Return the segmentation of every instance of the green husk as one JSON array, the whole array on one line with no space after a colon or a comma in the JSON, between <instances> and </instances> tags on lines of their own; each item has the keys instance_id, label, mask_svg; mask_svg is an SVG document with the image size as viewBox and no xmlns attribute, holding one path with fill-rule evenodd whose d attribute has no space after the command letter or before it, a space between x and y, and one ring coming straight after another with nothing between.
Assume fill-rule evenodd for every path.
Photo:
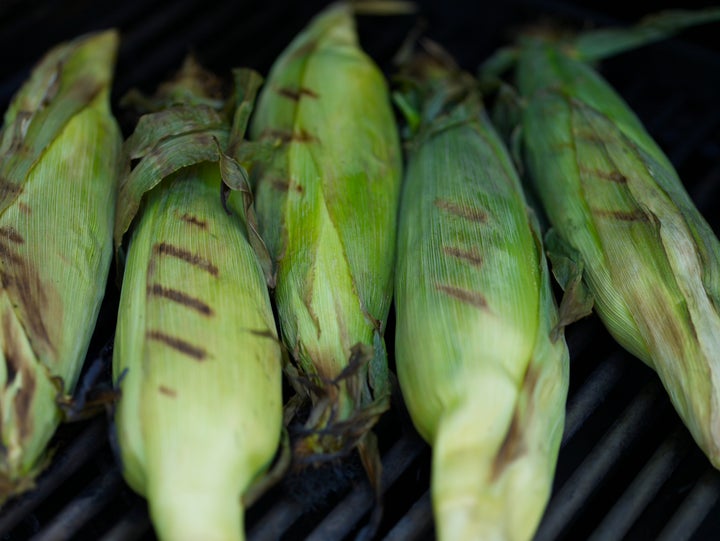
<instances>
[{"instance_id":1,"label":"green husk","mask_svg":"<svg viewBox=\"0 0 720 541\"><path fill-rule=\"evenodd\" d=\"M120 159L121 134L108 104L119 34L111 30L77 38L52 49L38 64L9 107L0 136L0 326L1 361L0 366L0 501L32 487L34 478L49 460L44 451L62 417L57 398L67 401L77 381L88 348L104 293L112 254L112 228Z\"/></svg>"},{"instance_id":2,"label":"green husk","mask_svg":"<svg viewBox=\"0 0 720 541\"><path fill-rule=\"evenodd\" d=\"M396 364L401 391L417 430L433 448L431 487L437 537L446 540L494 539L531 540L550 495L564 421L564 409L568 386L568 351L559 322L536 219L525 202L520 182L508 153L486 115L474 80L445 60L419 55L403 73L404 88L396 97L412 120L408 131L407 162L399 222L396 285Z\"/></svg>"},{"instance_id":3,"label":"green husk","mask_svg":"<svg viewBox=\"0 0 720 541\"><path fill-rule=\"evenodd\" d=\"M364 441L372 425L389 405L390 388L386 352L382 338L391 302L396 212L401 178L401 154L396 126L384 76L358 46L351 6L343 2L330 6L309 23L275 62L260 97L250 132L266 160L239 159L251 169L251 180L256 187L259 228L275 264L276 278L275 295L283 338L295 362L288 371L298 391L312 401L313 409L295 445L297 459L342 455Z\"/></svg>"},{"instance_id":4,"label":"green husk","mask_svg":"<svg viewBox=\"0 0 720 541\"><path fill-rule=\"evenodd\" d=\"M209 82L213 78L189 61L175 80L164 88L185 101L172 100L159 110L143 117L125 147L128 156L141 159L122 182L115 239L121 243L125 230L133 223L122 284L114 357L114 377L122 393L117 409L116 426L124 477L133 489L148 498L151 519L159 538L171 540L195 539L244 540L243 498L261 483L279 446L282 428L281 350L262 266L251 241L249 191L226 193L225 185L243 189L246 175L227 152L234 112L246 119L234 121L240 138L261 78L252 71L236 71L237 99L229 110L212 111L203 85L192 85L196 77Z\"/></svg>"},{"instance_id":5,"label":"green husk","mask_svg":"<svg viewBox=\"0 0 720 541\"><path fill-rule=\"evenodd\" d=\"M546 242L556 275L571 301L562 304L573 305L578 295L594 297L596 311L612 335L626 349L656 370L678 413L697 442L715 466L720 466L720 370L718 355L720 348L720 244L688 195L673 166L624 101L582 58L596 59L619 50L615 47L602 45L603 34L631 47L666 36L688 24L720 18L719 9L694 14L676 13L657 18L664 23L649 33L646 26L554 41L538 35L523 38L517 50L516 83L524 104L522 112L522 139L529 176L552 226Z\"/></svg>"}]
</instances>

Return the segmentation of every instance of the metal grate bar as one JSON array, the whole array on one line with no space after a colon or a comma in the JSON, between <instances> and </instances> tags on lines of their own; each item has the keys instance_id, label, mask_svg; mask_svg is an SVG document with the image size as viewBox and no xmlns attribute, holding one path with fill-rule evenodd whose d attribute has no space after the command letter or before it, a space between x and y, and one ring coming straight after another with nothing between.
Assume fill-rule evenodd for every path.
<instances>
[{"instance_id":1,"label":"metal grate bar","mask_svg":"<svg viewBox=\"0 0 720 541\"><path fill-rule=\"evenodd\" d=\"M354 490L339 503L310 534L307 539L338 539L349 532L372 506L374 497L369 485L366 483ZM259 518L256 525L249 530L248 541L267 541L279 539L303 513L303 508L300 502L287 498L279 502L264 516ZM383 456L383 491L387 490L417 457L423 449L415 435L406 435L392 446L390 450Z\"/></svg>"},{"instance_id":2,"label":"metal grate bar","mask_svg":"<svg viewBox=\"0 0 720 541\"><path fill-rule=\"evenodd\" d=\"M147 50L150 43L167 41L167 33L179 33L178 23L184 19L188 18L191 12L197 8L198 0L186 0L172 3L160 10L154 12L149 16L142 18L139 24L133 27L132 32L123 33L121 56L128 55L135 57L138 52ZM194 21L188 21L191 27Z\"/></svg>"},{"instance_id":3,"label":"metal grate bar","mask_svg":"<svg viewBox=\"0 0 720 541\"><path fill-rule=\"evenodd\" d=\"M370 511L374 502L374 496L369 483L365 482L356 488L341 502L332 510L307 538L307 541L324 541L328 539L340 539L348 535L363 516ZM417 457L423 449L416 437L406 436L392 446L383 458L382 488L384 492L389 488Z\"/></svg>"},{"instance_id":4,"label":"metal grate bar","mask_svg":"<svg viewBox=\"0 0 720 541\"><path fill-rule=\"evenodd\" d=\"M385 537L384 541L409 541L420 538L427 532L433 529L432 502L430 496L430 490L426 490L424 494L413 505L389 532Z\"/></svg>"},{"instance_id":5,"label":"metal grate bar","mask_svg":"<svg viewBox=\"0 0 720 541\"><path fill-rule=\"evenodd\" d=\"M235 32L220 32L213 44L208 45L205 49L205 58L212 62L227 55L227 51L238 50L238 66L243 61L241 54L253 43L252 39L257 39L261 36L247 33ZM241 15L248 28L267 28L277 24L282 18L280 14L284 7L277 3L267 3L262 9L252 10L244 6ZM279 31L276 36L262 36L263 40L273 40L269 43L264 43L262 48L251 48L248 52L252 52L253 65L272 63L279 50L272 46L279 40L284 46L288 36L293 34Z\"/></svg>"},{"instance_id":6,"label":"metal grate bar","mask_svg":"<svg viewBox=\"0 0 720 541\"><path fill-rule=\"evenodd\" d=\"M430 490L427 490L413 505L406 513L396 524L385 537L383 541L411 541L415 539L419 539L422 535L433 528L432 507Z\"/></svg>"},{"instance_id":7,"label":"metal grate bar","mask_svg":"<svg viewBox=\"0 0 720 541\"><path fill-rule=\"evenodd\" d=\"M656 451L646 465L618 500L589 539L589 541L616 541L625 535L638 517L677 467L683 455L688 450L689 442L685 439L681 439L680 434L676 431L669 436Z\"/></svg>"},{"instance_id":8,"label":"metal grate bar","mask_svg":"<svg viewBox=\"0 0 720 541\"><path fill-rule=\"evenodd\" d=\"M624 364L619 353L604 359L590 375L568 405L564 431L561 446L565 446L590 416L602 403L608 394L620 379L624 371Z\"/></svg>"},{"instance_id":9,"label":"metal grate bar","mask_svg":"<svg viewBox=\"0 0 720 541\"><path fill-rule=\"evenodd\" d=\"M107 440L107 431L106 420L102 418L95 421L73 441L72 445L65 451L53 457L53 463L51 468L39 477L37 487L14 502L7 505L0 517L0 536L5 536L37 507L41 504L74 473L84 465L101 447Z\"/></svg>"},{"instance_id":10,"label":"metal grate bar","mask_svg":"<svg viewBox=\"0 0 720 541\"><path fill-rule=\"evenodd\" d=\"M133 86L158 79L179 69L182 58L191 51L190 46L205 42L208 38L217 37L217 29L212 24L229 17L223 15L229 4L215 6L214 10L218 18L206 16L195 18L189 16L199 6L185 3L173 9L172 16L176 19L189 19L182 24L178 21L171 23L167 22L165 17L157 17L147 22L139 34L135 32L128 36L120 52L125 70L120 72L116 87L119 96ZM169 38L161 39L157 36L158 28L174 33ZM138 49L142 50L142 60L125 63L125 59L139 55ZM160 40L156 47L150 47L146 41Z\"/></svg>"},{"instance_id":11,"label":"metal grate bar","mask_svg":"<svg viewBox=\"0 0 720 541\"><path fill-rule=\"evenodd\" d=\"M46 526L41 533L33 537L31 541L55 541L69 538L71 534L75 534L81 531L83 526L103 509L112 499L115 494L122 486L122 479L117 469L111 469L85 489L79 496L74 499Z\"/></svg>"},{"instance_id":12,"label":"metal grate bar","mask_svg":"<svg viewBox=\"0 0 720 541\"><path fill-rule=\"evenodd\" d=\"M599 323L596 317L590 316L586 319L582 320L573 323L569 326L565 328L565 339L572 356L571 360L577 357L582 358L584 352L590 348L593 344Z\"/></svg>"},{"instance_id":13,"label":"metal grate bar","mask_svg":"<svg viewBox=\"0 0 720 541\"><path fill-rule=\"evenodd\" d=\"M658 537L656 541L685 541L691 538L720 496L720 478L717 471L712 469L702 476L676 512L668 522Z\"/></svg>"},{"instance_id":14,"label":"metal grate bar","mask_svg":"<svg viewBox=\"0 0 720 541\"><path fill-rule=\"evenodd\" d=\"M126 0L119 4L122 7L116 12L110 13L106 11L103 15L94 22L94 26L101 28L110 26L117 27L136 26L138 22L143 20L147 13L157 9L161 10L165 8L157 4L163 0ZM125 39L123 34L122 39Z\"/></svg>"},{"instance_id":15,"label":"metal grate bar","mask_svg":"<svg viewBox=\"0 0 720 541\"><path fill-rule=\"evenodd\" d=\"M601 485L605 476L624 451L641 432L641 428L659 393L659 386L650 384L644 387L605 436L599 441L592 451L552 499L548 507L548 511L541 524L536 537L537 541L557 539L563 531L577 515L579 511L593 492Z\"/></svg>"},{"instance_id":16,"label":"metal grate bar","mask_svg":"<svg viewBox=\"0 0 720 541\"><path fill-rule=\"evenodd\" d=\"M247 536L248 541L277 541L282 535L303 513L303 507L300 502L285 498L272 505L273 506L267 514L257 521L257 523L249 532Z\"/></svg>"},{"instance_id":17,"label":"metal grate bar","mask_svg":"<svg viewBox=\"0 0 720 541\"><path fill-rule=\"evenodd\" d=\"M101 541L133 541L141 538L148 533L152 531L152 527L145 503L136 506L124 515L108 533L102 537Z\"/></svg>"}]
</instances>

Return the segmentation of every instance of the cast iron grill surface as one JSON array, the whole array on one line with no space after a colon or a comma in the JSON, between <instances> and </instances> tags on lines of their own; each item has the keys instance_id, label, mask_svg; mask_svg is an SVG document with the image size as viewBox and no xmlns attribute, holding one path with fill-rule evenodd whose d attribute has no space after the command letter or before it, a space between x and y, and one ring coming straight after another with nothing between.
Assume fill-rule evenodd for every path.
<instances>
[{"instance_id":1,"label":"cast iron grill surface","mask_svg":"<svg viewBox=\"0 0 720 541\"><path fill-rule=\"evenodd\" d=\"M571 357L571 381L565 428L552 497L537 535L536 540L621 539L699 540L720 538L720 476L692 440L670 404L655 374L616 344L593 315L567 328ZM270 2L221 0L126 0L122 2L73 0L67 2L0 0L0 106L3 110L34 64L50 46L88 31L116 25L122 33L113 104L132 86L148 92L177 69L186 52L193 51L206 66L227 77L230 67L251 66L265 73L287 42L328 2L320 0L283 4ZM676 166L694 200L717 234L720 224L714 205L720 196L720 56L714 38L718 26L689 30L677 38L604 61L601 72L620 91ZM0 513L0 539L129 541L155 539L144 501L124 484L114 452L110 417L104 415L62 426L53 440L53 464L39 477L36 489L7 503ZM246 527L250 541L354 539L364 531L372 511L373 495L354 456L346 461L290 477L269 491L246 512ZM447 47L464 68L471 70L506 40L516 25L545 18L558 19L575 27L630 23L648 11L673 5L636 3L611 10L601 2L566 3L535 0L511 1L489 8L468 0L434 2L418 1L429 35ZM384 470L384 514L377 538L394 541L434 539L429 489L430 450L414 431L398 394L378 427ZM362 45L388 74L392 73L392 57L415 22L410 17L380 19L363 17L358 21ZM104 344L112 340L118 296L113 274L87 361L98 358ZM115 107L126 136L132 129L132 118ZM110 384L109 366L102 367L101 384ZM387 346L392 350L391 323Z\"/></svg>"}]
</instances>

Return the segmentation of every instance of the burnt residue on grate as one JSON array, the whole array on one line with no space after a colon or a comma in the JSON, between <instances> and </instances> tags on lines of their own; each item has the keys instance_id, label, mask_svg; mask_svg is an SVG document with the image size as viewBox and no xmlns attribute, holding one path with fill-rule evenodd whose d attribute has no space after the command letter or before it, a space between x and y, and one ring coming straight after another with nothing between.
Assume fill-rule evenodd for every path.
<instances>
[{"instance_id":1,"label":"burnt residue on grate","mask_svg":"<svg viewBox=\"0 0 720 541\"><path fill-rule=\"evenodd\" d=\"M654 373L615 344L596 317L589 317L566 330L571 353L571 380L566 423L552 497L538 533L537 540L626 539L698 540L720 538L720 475L698 449L674 411ZM120 97L133 86L147 93L175 71L186 54L192 50L205 65L227 78L231 67L246 65L266 73L276 56L327 0L286 3L251 0L126 0L122 2L74 0L58 3L47 0L0 1L0 106L3 110L38 58L53 44L92 30L117 26L122 34L113 103L127 135L133 125L117 106ZM720 196L720 54L715 42L717 27L692 29L675 38L603 61L600 71L622 94L676 166L690 194L716 233L720 233L720 217L713 211ZM110 417L102 412L92 419L63 425L53 440L54 461L39 478L36 489L8 503L0 512L0 539L154 540L145 502L125 485L113 449ZM354 539L368 526L374 498L355 456L344 461L289 476L263 496L247 511L246 525L249 541L305 539L325 540ZM517 0L487 7L471 0L417 1L428 35L447 47L465 69L472 70L497 47L508 42L514 29L531 20L554 18L578 28L632 22L642 14L675 4L642 1L615 7L598 0L571 3L535 0ZM384 514L377 537L389 540L434 540L430 493L430 449L415 432L398 396L378 427L383 465ZM362 45L390 76L393 56L415 23L407 18L373 20L361 17L358 23ZM118 293L112 274L88 358L96 358L113 335ZM108 365L93 369L107 387L111 378ZM698 7L711 2L694 2L684 7Z\"/></svg>"}]
</instances>

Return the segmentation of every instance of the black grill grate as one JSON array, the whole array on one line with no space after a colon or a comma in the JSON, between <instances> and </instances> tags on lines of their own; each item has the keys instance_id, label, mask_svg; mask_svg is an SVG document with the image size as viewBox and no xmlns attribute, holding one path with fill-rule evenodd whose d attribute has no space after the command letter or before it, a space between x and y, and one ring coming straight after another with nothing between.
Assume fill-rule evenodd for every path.
<instances>
[{"instance_id":1,"label":"black grill grate","mask_svg":"<svg viewBox=\"0 0 720 541\"><path fill-rule=\"evenodd\" d=\"M720 539L720 476L695 445L672 408L654 373L617 346L595 317L574 324L566 333L571 351L571 384L566 425L552 497L536 540ZM90 30L117 25L124 35L118 65L115 97L136 86L147 92L175 70L190 49L209 67L225 75L232 66L247 65L264 72L289 40L327 0L283 4L273 2L218 0L126 0L122 2L79 0L56 3L45 0L6 0L0 4L0 108L4 108L37 59L50 45ZM713 204L720 198L720 53L712 36L717 28L688 30L684 36L603 62L603 72L629 102L679 170L693 198L718 234L720 223ZM39 478L37 489L7 504L0 512L0 539L62 539L120 541L155 539L144 502L123 483L112 450L108 419L102 417L61 427L53 442L57 451L51 467ZM374 499L354 463L332 466L328 471L291 478L269 492L247 511L246 523L249 541L354 539L368 523ZM631 21L658 5L632 4L613 14L603 2L566 3L536 0L510 1L489 10L470 0L441 2L418 1L427 18L430 35L448 47L464 67L472 69L506 38L513 25L543 17L558 17L576 26ZM378 536L389 541L434 539L429 490L430 450L414 432L397 396L395 406L378 427L383 455L385 513ZM379 21L360 19L359 26L364 47L390 73L392 56L413 24L411 18ZM112 336L117 300L112 278L91 352L97 352ZM121 111L117 112L126 134L132 127Z\"/></svg>"}]
</instances>

